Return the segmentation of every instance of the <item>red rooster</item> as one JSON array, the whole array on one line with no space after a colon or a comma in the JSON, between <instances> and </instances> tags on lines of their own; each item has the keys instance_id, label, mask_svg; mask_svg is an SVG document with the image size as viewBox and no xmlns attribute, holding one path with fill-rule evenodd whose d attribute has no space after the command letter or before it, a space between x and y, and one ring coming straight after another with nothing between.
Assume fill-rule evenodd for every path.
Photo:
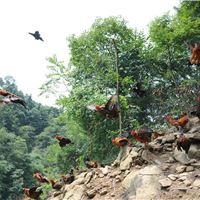
<instances>
[{"instance_id":1,"label":"red rooster","mask_svg":"<svg viewBox=\"0 0 200 200\"><path fill-rule=\"evenodd\" d=\"M40 195L43 193L42 190L37 191L38 187L31 187L33 188L28 189L30 188L23 188L25 195L30 198L38 200Z\"/></svg>"},{"instance_id":2,"label":"red rooster","mask_svg":"<svg viewBox=\"0 0 200 200\"><path fill-rule=\"evenodd\" d=\"M59 181L55 181L52 179L51 178L50 182L52 186L52 188L56 190L60 190L62 187L63 186L61 182Z\"/></svg>"},{"instance_id":3,"label":"red rooster","mask_svg":"<svg viewBox=\"0 0 200 200\"><path fill-rule=\"evenodd\" d=\"M200 64L200 48L198 42L197 44L196 42L194 47L190 45L191 52L191 56L189 60L190 64L197 64L195 65Z\"/></svg>"},{"instance_id":4,"label":"red rooster","mask_svg":"<svg viewBox=\"0 0 200 200\"><path fill-rule=\"evenodd\" d=\"M5 90L0 90L0 95L4 96L4 98L0 100L0 103L6 104L10 103L14 103L21 104L23 106L25 107L23 108L27 108L26 105L25 101L20 97L14 94L10 93Z\"/></svg>"},{"instance_id":5,"label":"red rooster","mask_svg":"<svg viewBox=\"0 0 200 200\"><path fill-rule=\"evenodd\" d=\"M184 114L182 115L177 119L175 119L170 115L165 116L166 121L171 124L171 125L176 127L180 129L179 130L182 134L184 131L184 129L186 125L189 121L188 115L186 113L182 113Z\"/></svg>"},{"instance_id":6,"label":"red rooster","mask_svg":"<svg viewBox=\"0 0 200 200\"><path fill-rule=\"evenodd\" d=\"M138 141L142 143L144 143L145 147L145 150L148 146L148 142L149 144L152 140L152 136L153 138L154 133L156 133L156 132L149 128L145 127L143 128L138 129L140 130L135 130L131 131L131 135ZM156 135L158 135L157 133Z\"/></svg>"},{"instance_id":7,"label":"red rooster","mask_svg":"<svg viewBox=\"0 0 200 200\"><path fill-rule=\"evenodd\" d=\"M125 146L129 144L129 140L127 138L123 138L117 137L113 139L112 138L112 143L115 145L119 147L121 147Z\"/></svg>"},{"instance_id":8,"label":"red rooster","mask_svg":"<svg viewBox=\"0 0 200 200\"><path fill-rule=\"evenodd\" d=\"M59 142L59 144L61 148L67 145L68 144L74 144L71 140L62 136L58 135L56 137L55 135L55 140L56 138Z\"/></svg>"},{"instance_id":9,"label":"red rooster","mask_svg":"<svg viewBox=\"0 0 200 200\"><path fill-rule=\"evenodd\" d=\"M94 110L98 112L106 118L108 119L117 118L119 115L119 106L118 99L117 95L113 95L108 101L105 105L92 105L88 106L89 109Z\"/></svg>"},{"instance_id":10,"label":"red rooster","mask_svg":"<svg viewBox=\"0 0 200 200\"><path fill-rule=\"evenodd\" d=\"M33 174L33 176L38 182L43 183L48 183L49 185L49 182L47 178L40 173L38 172L37 172Z\"/></svg>"}]
</instances>

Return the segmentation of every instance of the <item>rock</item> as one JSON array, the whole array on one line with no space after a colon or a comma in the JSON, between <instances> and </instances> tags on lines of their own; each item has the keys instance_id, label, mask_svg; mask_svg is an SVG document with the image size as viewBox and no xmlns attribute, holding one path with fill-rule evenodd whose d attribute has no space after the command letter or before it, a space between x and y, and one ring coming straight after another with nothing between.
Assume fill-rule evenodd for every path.
<instances>
[{"instance_id":1,"label":"rock","mask_svg":"<svg viewBox=\"0 0 200 200\"><path fill-rule=\"evenodd\" d=\"M68 199L73 200L81 200L83 198L84 194L84 187L79 185L75 185L74 187L73 185L73 188L66 192L64 196L65 197L61 199L63 200L70 200Z\"/></svg>"},{"instance_id":2,"label":"rock","mask_svg":"<svg viewBox=\"0 0 200 200\"><path fill-rule=\"evenodd\" d=\"M112 193L110 194L112 198L113 197L115 196L115 193Z\"/></svg>"},{"instance_id":3,"label":"rock","mask_svg":"<svg viewBox=\"0 0 200 200\"><path fill-rule=\"evenodd\" d=\"M163 150L163 146L161 144L157 143L149 143L150 149L152 149L154 153L155 152L162 152Z\"/></svg>"},{"instance_id":4,"label":"rock","mask_svg":"<svg viewBox=\"0 0 200 200\"><path fill-rule=\"evenodd\" d=\"M175 161L176 160L172 157L168 157L170 158L165 162L170 163L174 163Z\"/></svg>"},{"instance_id":5,"label":"rock","mask_svg":"<svg viewBox=\"0 0 200 200\"><path fill-rule=\"evenodd\" d=\"M103 178L104 176L103 172L102 174L101 172L99 175L100 178Z\"/></svg>"},{"instance_id":6,"label":"rock","mask_svg":"<svg viewBox=\"0 0 200 200\"><path fill-rule=\"evenodd\" d=\"M87 184L90 182L94 174L94 171L92 171L88 173L85 177L84 183Z\"/></svg>"},{"instance_id":7,"label":"rock","mask_svg":"<svg viewBox=\"0 0 200 200\"><path fill-rule=\"evenodd\" d=\"M108 176L113 177L114 177L121 174L122 172L119 170L117 170L113 172Z\"/></svg>"},{"instance_id":8,"label":"rock","mask_svg":"<svg viewBox=\"0 0 200 200\"><path fill-rule=\"evenodd\" d=\"M73 182L73 185L79 185L84 184L85 178L83 177L81 177L77 179Z\"/></svg>"},{"instance_id":9,"label":"rock","mask_svg":"<svg viewBox=\"0 0 200 200\"><path fill-rule=\"evenodd\" d=\"M179 177L188 176L188 173L186 172L182 173L181 174L180 172Z\"/></svg>"},{"instance_id":10,"label":"rock","mask_svg":"<svg viewBox=\"0 0 200 200\"><path fill-rule=\"evenodd\" d=\"M175 137L174 133L173 133L166 135L162 140L162 144L169 143L173 143L175 139Z\"/></svg>"},{"instance_id":11,"label":"rock","mask_svg":"<svg viewBox=\"0 0 200 200\"><path fill-rule=\"evenodd\" d=\"M191 133L192 129L190 132L190 133L187 134L187 137L193 141L198 142L200 142L200 136L199 131L200 133L200 127L195 127L199 129L197 130L198 129L195 130L196 132Z\"/></svg>"},{"instance_id":12,"label":"rock","mask_svg":"<svg viewBox=\"0 0 200 200\"><path fill-rule=\"evenodd\" d=\"M193 166L189 166L187 167L186 168L186 172L189 172L194 171L194 167Z\"/></svg>"},{"instance_id":13,"label":"rock","mask_svg":"<svg viewBox=\"0 0 200 200\"><path fill-rule=\"evenodd\" d=\"M127 195L128 195L127 199L141 200L142 199L149 200L153 198L159 191L161 187L158 181L162 178L163 178L161 169L154 165L152 165L145 167L146 168L133 172L135 171L130 172L127 176L122 182L122 186L127 189Z\"/></svg>"},{"instance_id":14,"label":"rock","mask_svg":"<svg viewBox=\"0 0 200 200\"><path fill-rule=\"evenodd\" d=\"M178 178L178 176L173 174L169 174L171 175L168 175L168 178L174 181Z\"/></svg>"},{"instance_id":15,"label":"rock","mask_svg":"<svg viewBox=\"0 0 200 200\"><path fill-rule=\"evenodd\" d=\"M183 181L187 180L187 177L185 176L183 176L178 179L179 181Z\"/></svg>"},{"instance_id":16,"label":"rock","mask_svg":"<svg viewBox=\"0 0 200 200\"><path fill-rule=\"evenodd\" d=\"M200 168L200 162L195 162L197 163L191 163L191 167L192 166L199 168Z\"/></svg>"},{"instance_id":17,"label":"rock","mask_svg":"<svg viewBox=\"0 0 200 200\"><path fill-rule=\"evenodd\" d=\"M102 196L108 193L108 192L106 188L102 188L104 189L100 190L99 194Z\"/></svg>"},{"instance_id":18,"label":"rock","mask_svg":"<svg viewBox=\"0 0 200 200\"><path fill-rule=\"evenodd\" d=\"M132 149L130 153L120 164L120 170L125 171L125 170L130 169L131 165L133 161L133 157L134 158L138 156L138 153Z\"/></svg>"},{"instance_id":19,"label":"rock","mask_svg":"<svg viewBox=\"0 0 200 200\"><path fill-rule=\"evenodd\" d=\"M160 183L162 188L166 188L171 186L172 182L169 178L165 178L160 180L159 179L159 183Z\"/></svg>"},{"instance_id":20,"label":"rock","mask_svg":"<svg viewBox=\"0 0 200 200\"><path fill-rule=\"evenodd\" d=\"M192 185L194 187L200 187L200 179L199 178L195 180Z\"/></svg>"},{"instance_id":21,"label":"rock","mask_svg":"<svg viewBox=\"0 0 200 200\"><path fill-rule=\"evenodd\" d=\"M87 191L86 193L89 198L93 198L96 194L96 190L94 189Z\"/></svg>"},{"instance_id":22,"label":"rock","mask_svg":"<svg viewBox=\"0 0 200 200\"><path fill-rule=\"evenodd\" d=\"M192 181L187 179L182 182L187 186L190 186L192 183Z\"/></svg>"},{"instance_id":23,"label":"rock","mask_svg":"<svg viewBox=\"0 0 200 200\"><path fill-rule=\"evenodd\" d=\"M185 171L186 167L187 166L182 165L181 166L177 166L176 168L176 172L179 173L181 173Z\"/></svg>"},{"instance_id":24,"label":"rock","mask_svg":"<svg viewBox=\"0 0 200 200\"><path fill-rule=\"evenodd\" d=\"M109 171L109 166L106 165L104 168L100 168L100 169L104 175L107 175Z\"/></svg>"},{"instance_id":25,"label":"rock","mask_svg":"<svg viewBox=\"0 0 200 200\"><path fill-rule=\"evenodd\" d=\"M198 160L200 159L200 141L199 139L199 144L192 144L190 147L189 153L188 154L189 158L199 159ZM200 138L200 134L198 133L199 134L199 138Z\"/></svg>"},{"instance_id":26,"label":"rock","mask_svg":"<svg viewBox=\"0 0 200 200\"><path fill-rule=\"evenodd\" d=\"M174 159L182 164L186 164L190 161L189 160L186 154L182 151L178 151L177 148L175 148L173 154Z\"/></svg>"},{"instance_id":27,"label":"rock","mask_svg":"<svg viewBox=\"0 0 200 200\"><path fill-rule=\"evenodd\" d=\"M186 187L178 187L180 188L176 188L181 191L186 192L188 188ZM181 195L181 197L182 197L182 196Z\"/></svg>"}]
</instances>

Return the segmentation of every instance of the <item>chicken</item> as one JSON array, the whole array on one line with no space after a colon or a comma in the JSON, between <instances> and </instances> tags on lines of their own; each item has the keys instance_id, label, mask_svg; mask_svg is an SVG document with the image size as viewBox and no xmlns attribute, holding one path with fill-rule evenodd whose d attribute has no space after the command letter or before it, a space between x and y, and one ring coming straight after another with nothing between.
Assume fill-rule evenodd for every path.
<instances>
[{"instance_id":1,"label":"chicken","mask_svg":"<svg viewBox=\"0 0 200 200\"><path fill-rule=\"evenodd\" d=\"M6 104L13 103L22 104L20 105L24 106L24 108L27 108L26 105L25 101L20 97L14 94L8 92L4 90L0 90L0 95L4 96L4 98L0 100L0 103Z\"/></svg>"},{"instance_id":2,"label":"chicken","mask_svg":"<svg viewBox=\"0 0 200 200\"><path fill-rule=\"evenodd\" d=\"M43 183L48 183L49 185L49 183L48 179L41 174L42 173L37 172L33 174L33 176L38 182Z\"/></svg>"},{"instance_id":3,"label":"chicken","mask_svg":"<svg viewBox=\"0 0 200 200\"><path fill-rule=\"evenodd\" d=\"M90 160L90 159L87 155L84 159L84 164L85 162L86 167L90 169L91 168L98 168L98 162L96 161Z\"/></svg>"},{"instance_id":4,"label":"chicken","mask_svg":"<svg viewBox=\"0 0 200 200\"><path fill-rule=\"evenodd\" d=\"M197 105L192 108L192 111L190 111L190 114L195 116L199 118L200 121L200 96L198 96L197 99Z\"/></svg>"},{"instance_id":5,"label":"chicken","mask_svg":"<svg viewBox=\"0 0 200 200\"><path fill-rule=\"evenodd\" d=\"M41 190L38 191L38 189L37 191L38 187L33 186L35 187L29 188L31 189L27 188L23 188L24 192L26 196L32 199L34 199L38 200L40 195L44 192Z\"/></svg>"},{"instance_id":6,"label":"chicken","mask_svg":"<svg viewBox=\"0 0 200 200\"><path fill-rule=\"evenodd\" d=\"M35 31L35 33L30 33L29 31L29 34L33 36L36 40L39 40L44 41L40 35L39 31Z\"/></svg>"},{"instance_id":7,"label":"chicken","mask_svg":"<svg viewBox=\"0 0 200 200\"><path fill-rule=\"evenodd\" d=\"M139 97L143 97L146 93L146 92L142 87L141 83L139 82L138 82L134 85L133 85L132 89L134 93L136 93Z\"/></svg>"},{"instance_id":8,"label":"chicken","mask_svg":"<svg viewBox=\"0 0 200 200\"><path fill-rule=\"evenodd\" d=\"M55 140L56 138L59 142L59 144L61 148L67 145L68 144L74 144L71 140L62 136L58 135L56 137L55 135Z\"/></svg>"},{"instance_id":9,"label":"chicken","mask_svg":"<svg viewBox=\"0 0 200 200\"><path fill-rule=\"evenodd\" d=\"M176 143L177 148L179 151L183 151L181 150L183 149L187 155L191 145L191 140L184 135L185 134L180 134L179 138L177 138Z\"/></svg>"},{"instance_id":10,"label":"chicken","mask_svg":"<svg viewBox=\"0 0 200 200\"><path fill-rule=\"evenodd\" d=\"M125 146L129 144L129 140L128 139L124 137L125 138L117 137L113 139L112 138L112 143L115 145L119 147L121 147Z\"/></svg>"},{"instance_id":11,"label":"chicken","mask_svg":"<svg viewBox=\"0 0 200 200\"><path fill-rule=\"evenodd\" d=\"M190 45L191 52L191 56L189 60L190 64L192 65L193 64L197 64L195 65L200 64L200 48L198 43L195 43L195 46L193 47Z\"/></svg>"},{"instance_id":12,"label":"chicken","mask_svg":"<svg viewBox=\"0 0 200 200\"><path fill-rule=\"evenodd\" d=\"M52 179L51 178L50 182L52 186L52 188L56 190L60 190L62 187L63 186L61 182L59 181L55 181Z\"/></svg>"},{"instance_id":13,"label":"chicken","mask_svg":"<svg viewBox=\"0 0 200 200\"><path fill-rule=\"evenodd\" d=\"M108 119L117 118L119 115L120 109L119 111L119 106L118 99L117 95L113 95L108 101L105 105L97 105L93 106L95 105L88 106L89 109L94 110L98 112L104 116L104 117Z\"/></svg>"},{"instance_id":14,"label":"chicken","mask_svg":"<svg viewBox=\"0 0 200 200\"><path fill-rule=\"evenodd\" d=\"M166 121L171 124L171 125L176 127L180 129L179 130L182 134L184 131L184 129L186 125L189 121L188 115L185 113L184 113L177 119L175 119L170 115L165 116Z\"/></svg>"},{"instance_id":15,"label":"chicken","mask_svg":"<svg viewBox=\"0 0 200 200\"><path fill-rule=\"evenodd\" d=\"M137 130L133 130L131 131L131 135L138 141L142 143L144 143L145 147L146 149L147 147L149 142L150 143L152 140L152 136L153 138L154 133L156 133L156 132L151 129L146 127L143 127ZM157 135L159 134L155 134Z\"/></svg>"},{"instance_id":16,"label":"chicken","mask_svg":"<svg viewBox=\"0 0 200 200\"><path fill-rule=\"evenodd\" d=\"M66 175L64 175L63 174L62 179L65 184L70 184L75 180L74 171L75 170L71 169L70 173Z\"/></svg>"}]
</instances>

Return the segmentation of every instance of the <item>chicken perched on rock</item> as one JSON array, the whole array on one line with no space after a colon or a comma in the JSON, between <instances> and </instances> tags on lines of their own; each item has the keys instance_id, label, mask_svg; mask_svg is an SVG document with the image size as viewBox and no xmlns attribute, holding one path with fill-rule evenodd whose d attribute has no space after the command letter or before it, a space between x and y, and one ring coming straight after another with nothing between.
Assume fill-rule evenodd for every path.
<instances>
[{"instance_id":1,"label":"chicken perched on rock","mask_svg":"<svg viewBox=\"0 0 200 200\"><path fill-rule=\"evenodd\" d=\"M145 127L143 127L137 130L133 130L131 131L131 135L138 141L142 143L144 143L145 147L145 150L148 146L148 142L149 143L153 140L151 139L156 137L157 134L158 136L157 132L153 131L151 128Z\"/></svg>"},{"instance_id":2,"label":"chicken perched on rock","mask_svg":"<svg viewBox=\"0 0 200 200\"><path fill-rule=\"evenodd\" d=\"M38 187L33 187L31 188L23 188L24 192L24 194L28 197L32 199L34 199L38 200L40 196L43 192L42 190L38 190Z\"/></svg>"},{"instance_id":3,"label":"chicken perched on rock","mask_svg":"<svg viewBox=\"0 0 200 200\"><path fill-rule=\"evenodd\" d=\"M65 184L71 184L75 179L74 171L75 170L71 169L70 173L66 175L62 175L62 179Z\"/></svg>"},{"instance_id":4,"label":"chicken perched on rock","mask_svg":"<svg viewBox=\"0 0 200 200\"><path fill-rule=\"evenodd\" d=\"M113 95L108 101L105 105L91 105L87 107L91 110L94 110L98 112L106 118L108 119L117 118L119 115L120 110L119 109L119 104L117 95Z\"/></svg>"},{"instance_id":5,"label":"chicken perched on rock","mask_svg":"<svg viewBox=\"0 0 200 200\"><path fill-rule=\"evenodd\" d=\"M183 113L180 117L176 119L174 118L170 115L165 116L166 121L173 126L177 127L181 133L185 132L186 131L185 128L189 121L189 117L188 117L187 113Z\"/></svg>"},{"instance_id":6,"label":"chicken perched on rock","mask_svg":"<svg viewBox=\"0 0 200 200\"><path fill-rule=\"evenodd\" d=\"M49 185L49 182L47 178L40 173L38 172L37 172L33 174L33 176L38 182L43 183L48 183Z\"/></svg>"},{"instance_id":7,"label":"chicken perched on rock","mask_svg":"<svg viewBox=\"0 0 200 200\"><path fill-rule=\"evenodd\" d=\"M20 105L24 106L24 108L27 108L26 105L25 101L20 97L5 90L0 90L0 95L3 96L4 96L4 98L0 100L0 103L5 104L13 103L22 104Z\"/></svg>"},{"instance_id":8,"label":"chicken perched on rock","mask_svg":"<svg viewBox=\"0 0 200 200\"><path fill-rule=\"evenodd\" d=\"M86 167L90 169L91 168L98 168L98 162L90 159L87 155L84 159L84 164L85 162Z\"/></svg>"},{"instance_id":9,"label":"chicken perched on rock","mask_svg":"<svg viewBox=\"0 0 200 200\"><path fill-rule=\"evenodd\" d=\"M51 183L53 189L58 190L60 190L62 187L63 186L61 181L55 181L52 179L50 179L50 183Z\"/></svg>"},{"instance_id":10,"label":"chicken perched on rock","mask_svg":"<svg viewBox=\"0 0 200 200\"><path fill-rule=\"evenodd\" d=\"M184 135L185 134L180 134L176 141L176 145L178 150L180 151L184 150L187 155L190 148L191 144L191 140Z\"/></svg>"},{"instance_id":11,"label":"chicken perched on rock","mask_svg":"<svg viewBox=\"0 0 200 200\"><path fill-rule=\"evenodd\" d=\"M125 146L129 144L129 140L125 137L120 138L122 137L117 137L113 139L112 140L112 144L117 145L115 146L121 147Z\"/></svg>"},{"instance_id":12,"label":"chicken perched on rock","mask_svg":"<svg viewBox=\"0 0 200 200\"><path fill-rule=\"evenodd\" d=\"M63 136L57 135L56 137L55 135L55 140L56 138L59 142L59 144L61 148L66 146L68 144L74 144L70 139L66 138Z\"/></svg>"}]
</instances>

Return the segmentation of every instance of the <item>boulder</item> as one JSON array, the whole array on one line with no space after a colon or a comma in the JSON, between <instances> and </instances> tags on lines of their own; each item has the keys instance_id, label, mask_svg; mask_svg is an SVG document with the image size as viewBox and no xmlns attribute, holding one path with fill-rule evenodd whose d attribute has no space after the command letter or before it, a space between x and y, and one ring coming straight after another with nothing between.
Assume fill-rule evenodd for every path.
<instances>
[{"instance_id":1,"label":"boulder","mask_svg":"<svg viewBox=\"0 0 200 200\"><path fill-rule=\"evenodd\" d=\"M122 186L125 187L127 189L126 196L127 194L127 199L132 199L139 200L143 199L148 200L152 199L160 190L161 187L158 181L163 178L162 172L161 169L154 165L150 165L152 166L148 166L138 171L134 172L130 172L124 180L123 179Z\"/></svg>"},{"instance_id":2,"label":"boulder","mask_svg":"<svg viewBox=\"0 0 200 200\"><path fill-rule=\"evenodd\" d=\"M75 186L65 193L64 198L61 199L64 200L70 200L68 199L73 200L81 200L83 198L84 194L84 192L85 188L83 186L77 185L73 185Z\"/></svg>"},{"instance_id":3,"label":"boulder","mask_svg":"<svg viewBox=\"0 0 200 200\"><path fill-rule=\"evenodd\" d=\"M173 155L174 159L182 164L188 164L189 160L187 154L186 155L184 151L178 151L176 147L173 152Z\"/></svg>"}]
</instances>

